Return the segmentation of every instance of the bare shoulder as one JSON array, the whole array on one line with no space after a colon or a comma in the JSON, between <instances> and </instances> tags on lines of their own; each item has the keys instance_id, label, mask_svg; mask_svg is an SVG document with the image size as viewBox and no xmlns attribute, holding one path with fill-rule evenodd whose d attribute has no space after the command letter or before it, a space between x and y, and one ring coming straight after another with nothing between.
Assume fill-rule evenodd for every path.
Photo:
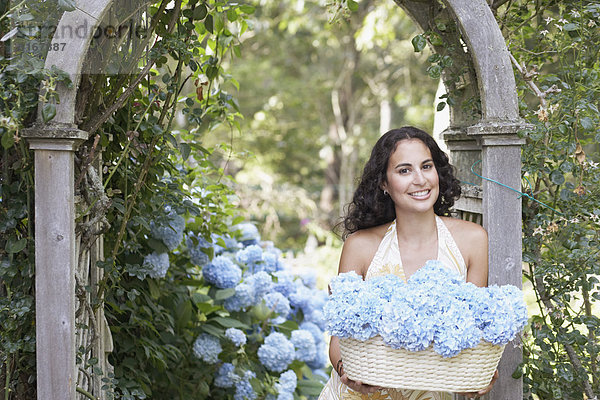
<instances>
[{"instance_id":1,"label":"bare shoulder","mask_svg":"<svg viewBox=\"0 0 600 400\"><path fill-rule=\"evenodd\" d=\"M364 276L390 224L379 225L379 226L360 230L349 235L346 239L344 243L340 260L339 272L345 272L354 271L358 274Z\"/></svg>"},{"instance_id":2,"label":"bare shoulder","mask_svg":"<svg viewBox=\"0 0 600 400\"><path fill-rule=\"evenodd\" d=\"M472 222L450 217L441 217L450 232L459 246L460 249L461 244L465 246L474 245L480 245L483 243L487 243L488 236L487 235L487 231L480 225Z\"/></svg>"}]
</instances>

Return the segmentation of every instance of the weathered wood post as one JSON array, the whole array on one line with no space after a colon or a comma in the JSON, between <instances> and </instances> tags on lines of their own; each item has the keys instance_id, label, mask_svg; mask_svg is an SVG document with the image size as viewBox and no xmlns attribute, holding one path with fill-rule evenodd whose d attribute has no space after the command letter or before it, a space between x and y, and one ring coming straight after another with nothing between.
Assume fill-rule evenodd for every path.
<instances>
[{"instance_id":1,"label":"weathered wood post","mask_svg":"<svg viewBox=\"0 0 600 400\"><path fill-rule=\"evenodd\" d=\"M78 261L75 230L74 167L74 153L80 143L88 138L88 133L77 128L75 114L77 92L81 79L81 72L89 47L98 25L111 5L112 0L76 0L77 11L64 13L58 25L52 43L58 43L61 51L49 51L45 63L46 68L57 67L68 74L73 85L69 86L59 83L56 89L60 101L55 103L56 117L48 124L40 122L22 133L34 151L35 185L36 339L37 381L37 399L42 400L75 400L78 377L76 366L75 272ZM38 121L42 121L41 106L38 112Z\"/></svg>"},{"instance_id":2,"label":"weathered wood post","mask_svg":"<svg viewBox=\"0 0 600 400\"><path fill-rule=\"evenodd\" d=\"M482 185L483 189L483 225L489 233L489 269L488 284L502 285L509 284L522 288L522 219L521 199L518 193L484 178ZM524 127L520 124L502 123L483 123L467 128L468 135L477 137L482 147L481 175L520 191L521 181L521 146L525 141L517 136L516 132ZM499 378L489 396L490 400L513 400L522 399L523 384L521 379L515 379L511 376L522 360L522 351L518 337L505 347L504 353L498 367Z\"/></svg>"},{"instance_id":3,"label":"weathered wood post","mask_svg":"<svg viewBox=\"0 0 600 400\"><path fill-rule=\"evenodd\" d=\"M35 153L35 243L36 331L37 394L38 399L75 400L76 373L75 358L75 321L74 272L77 261L75 249L74 170L74 152L79 144L88 137L86 133L69 124L53 124L27 129L25 136Z\"/></svg>"}]
</instances>

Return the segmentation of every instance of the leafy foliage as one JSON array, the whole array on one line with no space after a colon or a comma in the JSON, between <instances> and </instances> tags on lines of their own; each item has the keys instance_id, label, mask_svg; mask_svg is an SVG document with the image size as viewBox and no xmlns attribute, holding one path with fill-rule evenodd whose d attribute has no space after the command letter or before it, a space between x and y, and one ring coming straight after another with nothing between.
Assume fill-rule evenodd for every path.
<instances>
[{"instance_id":1,"label":"leafy foliage","mask_svg":"<svg viewBox=\"0 0 600 400\"><path fill-rule=\"evenodd\" d=\"M528 266L525 276L532 286L537 299L537 311L531 320L531 328L524 339L524 360L523 371L525 398L592 398L600 393L600 344L598 338L600 323L598 316L600 295L598 281L600 262L596 249L599 242L599 184L598 149L600 116L597 101L600 90L598 56L600 37L597 25L600 9L598 2L586 1L567 5L554 2L518 3L500 12L512 53L520 65L518 81L522 115L536 128L522 133L527 142L523 149L523 174L526 192L545 204L523 199L524 232L523 257Z\"/></svg>"}]
</instances>

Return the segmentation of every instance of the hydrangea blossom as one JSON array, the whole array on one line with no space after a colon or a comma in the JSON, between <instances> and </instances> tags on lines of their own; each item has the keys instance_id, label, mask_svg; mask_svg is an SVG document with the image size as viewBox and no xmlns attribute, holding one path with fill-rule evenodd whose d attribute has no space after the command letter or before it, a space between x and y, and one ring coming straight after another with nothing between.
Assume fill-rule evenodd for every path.
<instances>
[{"instance_id":1,"label":"hydrangea blossom","mask_svg":"<svg viewBox=\"0 0 600 400\"><path fill-rule=\"evenodd\" d=\"M322 341L317 343L317 348L316 355L314 359L306 362L307 366L313 370L314 372L323 368L327 365L329 361L328 348L326 341Z\"/></svg>"},{"instance_id":2,"label":"hydrangea blossom","mask_svg":"<svg viewBox=\"0 0 600 400\"><path fill-rule=\"evenodd\" d=\"M288 370L281 374L279 378L279 382L275 384L275 388L278 392L278 400L284 399L290 397L286 395L291 395L293 399L293 393L297 386L297 377L296 373L292 370Z\"/></svg>"},{"instance_id":3,"label":"hydrangea blossom","mask_svg":"<svg viewBox=\"0 0 600 400\"><path fill-rule=\"evenodd\" d=\"M243 282L235 286L235 291L234 295L230 297L225 300L224 306L229 312L243 310L253 305L254 304L255 294L254 287L247 283Z\"/></svg>"},{"instance_id":4,"label":"hydrangea blossom","mask_svg":"<svg viewBox=\"0 0 600 400\"><path fill-rule=\"evenodd\" d=\"M254 299L253 304L256 304L266 294L272 290L273 286L272 278L266 271L260 271L256 273L249 276L245 278L245 282L252 286L254 291Z\"/></svg>"},{"instance_id":5,"label":"hydrangea blossom","mask_svg":"<svg viewBox=\"0 0 600 400\"><path fill-rule=\"evenodd\" d=\"M267 249L263 252L262 257L263 267L266 272L272 273L280 270L284 267L280 259L280 255L276 252L271 249Z\"/></svg>"},{"instance_id":6,"label":"hydrangea blossom","mask_svg":"<svg viewBox=\"0 0 600 400\"><path fill-rule=\"evenodd\" d=\"M315 341L313 336L311 332L304 330L299 329L292 331L291 336L291 341L295 348L295 358L300 361L304 362L313 360L315 358L317 350Z\"/></svg>"},{"instance_id":7,"label":"hydrangea blossom","mask_svg":"<svg viewBox=\"0 0 600 400\"><path fill-rule=\"evenodd\" d=\"M229 388L233 386L240 378L234 372L235 368L233 364L229 363L225 363L221 365L218 371L214 381L215 386L222 388Z\"/></svg>"},{"instance_id":8,"label":"hydrangea blossom","mask_svg":"<svg viewBox=\"0 0 600 400\"><path fill-rule=\"evenodd\" d=\"M256 394L250 383L250 379L252 379L256 377L255 373L251 371L246 371L244 375L239 382L236 383L236 391L234 395L234 400L253 400L257 398Z\"/></svg>"},{"instance_id":9,"label":"hydrangea blossom","mask_svg":"<svg viewBox=\"0 0 600 400\"><path fill-rule=\"evenodd\" d=\"M213 246L207 240L201 237L197 237L198 244L196 246L191 237L186 238L186 243L191 262L195 265L199 266L203 266L207 264L210 260L208 254L202 250L204 249L209 249Z\"/></svg>"},{"instance_id":10,"label":"hydrangea blossom","mask_svg":"<svg viewBox=\"0 0 600 400\"><path fill-rule=\"evenodd\" d=\"M272 289L278 292L289 298L290 295L296 291L296 284L294 280L294 276L289 272L284 270L279 270L281 271L276 271L273 275L277 281L274 285Z\"/></svg>"},{"instance_id":11,"label":"hydrangea blossom","mask_svg":"<svg viewBox=\"0 0 600 400\"><path fill-rule=\"evenodd\" d=\"M143 264L139 271L136 275L141 279L145 278L146 275L152 278L164 278L170 266L168 253L159 253L153 252L145 257Z\"/></svg>"},{"instance_id":12,"label":"hydrangea blossom","mask_svg":"<svg viewBox=\"0 0 600 400\"><path fill-rule=\"evenodd\" d=\"M248 222L244 223L240 223L232 228L240 233L239 240L244 246L249 246L254 244L258 244L260 241L260 234L257 227L251 223Z\"/></svg>"},{"instance_id":13,"label":"hydrangea blossom","mask_svg":"<svg viewBox=\"0 0 600 400\"><path fill-rule=\"evenodd\" d=\"M260 261L262 261L263 252L262 248L258 245L250 245L241 250L236 253L236 259L239 263L250 265Z\"/></svg>"},{"instance_id":14,"label":"hydrangea blossom","mask_svg":"<svg viewBox=\"0 0 600 400\"><path fill-rule=\"evenodd\" d=\"M281 372L295 359L295 350L294 345L281 333L277 332L273 332L265 338L264 343L259 348L257 353L260 361L268 370L275 372Z\"/></svg>"},{"instance_id":15,"label":"hydrangea blossom","mask_svg":"<svg viewBox=\"0 0 600 400\"><path fill-rule=\"evenodd\" d=\"M235 264L226 256L217 256L212 262L204 267L202 271L205 280L221 289L226 288L233 288L241 281L242 274L240 267Z\"/></svg>"},{"instance_id":16,"label":"hydrangea blossom","mask_svg":"<svg viewBox=\"0 0 600 400\"><path fill-rule=\"evenodd\" d=\"M327 328L332 335L340 337L352 337L359 340L366 340L379 334L385 343L394 348L402 348L412 351L424 350L432 344L435 351L445 357L452 357L465 349L475 347L482 339L497 345L504 345L514 338L527 322L527 311L521 290L511 285L482 288L463 282L460 276L437 261L430 261L420 269L405 283L398 277L392 274L365 281L354 272L342 274L332 280L331 287L332 293L324 309Z\"/></svg>"},{"instance_id":17,"label":"hydrangea blossom","mask_svg":"<svg viewBox=\"0 0 600 400\"><path fill-rule=\"evenodd\" d=\"M281 323L285 321L291 309L288 299L279 292L272 292L266 294L263 298L267 307L272 310L277 314L279 318L277 323Z\"/></svg>"},{"instance_id":18,"label":"hydrangea blossom","mask_svg":"<svg viewBox=\"0 0 600 400\"><path fill-rule=\"evenodd\" d=\"M236 240L226 235L211 234L211 236L213 243L213 247L216 255L219 255L227 251L231 251L234 252L238 250L241 246ZM219 244L219 240L223 241L225 245L225 248Z\"/></svg>"},{"instance_id":19,"label":"hydrangea blossom","mask_svg":"<svg viewBox=\"0 0 600 400\"><path fill-rule=\"evenodd\" d=\"M183 232L185 228L185 222L184 218L178 215L167 206L166 211L168 212L163 221L159 222L151 221L150 226L152 236L157 239L162 241L167 247L171 251L178 247L183 239Z\"/></svg>"},{"instance_id":20,"label":"hydrangea blossom","mask_svg":"<svg viewBox=\"0 0 600 400\"><path fill-rule=\"evenodd\" d=\"M299 325L299 329L308 331L312 334L314 339L317 344L323 341L324 341L324 333L320 328L320 327L313 323L305 320Z\"/></svg>"},{"instance_id":21,"label":"hydrangea blossom","mask_svg":"<svg viewBox=\"0 0 600 400\"><path fill-rule=\"evenodd\" d=\"M228 328L225 332L225 336L234 343L235 346L239 347L245 344L247 340L246 336L244 332L238 329L231 327L233 328Z\"/></svg>"},{"instance_id":22,"label":"hydrangea blossom","mask_svg":"<svg viewBox=\"0 0 600 400\"><path fill-rule=\"evenodd\" d=\"M194 353L197 357L210 364L214 364L219 361L218 357L222 350L219 339L213 336L206 333L201 333L195 341L193 345L193 349Z\"/></svg>"}]
</instances>

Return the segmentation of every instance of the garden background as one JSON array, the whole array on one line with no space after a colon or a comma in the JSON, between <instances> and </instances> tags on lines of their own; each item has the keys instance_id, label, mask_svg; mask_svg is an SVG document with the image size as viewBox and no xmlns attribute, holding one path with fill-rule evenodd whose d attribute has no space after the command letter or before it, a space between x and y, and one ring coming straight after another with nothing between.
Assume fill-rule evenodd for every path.
<instances>
[{"instance_id":1,"label":"garden background","mask_svg":"<svg viewBox=\"0 0 600 400\"><path fill-rule=\"evenodd\" d=\"M428 52L427 44L441 39L437 32L420 32L393 1L251 1L243 4L220 1L164 0L139 11L149 35L132 39L126 54L115 52L106 72L89 74L82 84L85 108L78 111L79 125L92 133L76 154L77 229L88 239L104 234L104 278L97 287L77 287L99 295L91 308L104 307L114 346L108 358L114 370L100 369L85 347L78 350L79 369L91 379L101 379L105 396L125 399L315 397L328 373L323 322L319 315L328 281L336 272L341 240L334 230L373 142L388 128L408 124L439 132L449 95L438 92L440 75L453 59ZM524 284L530 307L530 323L523 336L524 362L513 375L524 379L524 399L591 399L600 394L599 301L599 119L599 1L501 1L490 4L514 59L522 117L535 127L523 133L523 216ZM75 9L73 0L13 2L0 1L1 158L0 203L0 370L4 399L35 398L34 231L32 155L21 133L34 122L38 105L44 122L53 119L56 83L65 81L64 73L44 69L43 55L11 54L18 33L34 37L42 44L49 38L38 28ZM143 79L115 72L128 63L141 69L153 61ZM102 181L99 185L89 168L102 149ZM100 222L101 231L90 231L88 221ZM477 98L463 107L477 113ZM113 113L104 113L113 104L119 105ZM81 398L94 396L80 389ZM439 23L437 30L452 29Z\"/></svg>"}]
</instances>

